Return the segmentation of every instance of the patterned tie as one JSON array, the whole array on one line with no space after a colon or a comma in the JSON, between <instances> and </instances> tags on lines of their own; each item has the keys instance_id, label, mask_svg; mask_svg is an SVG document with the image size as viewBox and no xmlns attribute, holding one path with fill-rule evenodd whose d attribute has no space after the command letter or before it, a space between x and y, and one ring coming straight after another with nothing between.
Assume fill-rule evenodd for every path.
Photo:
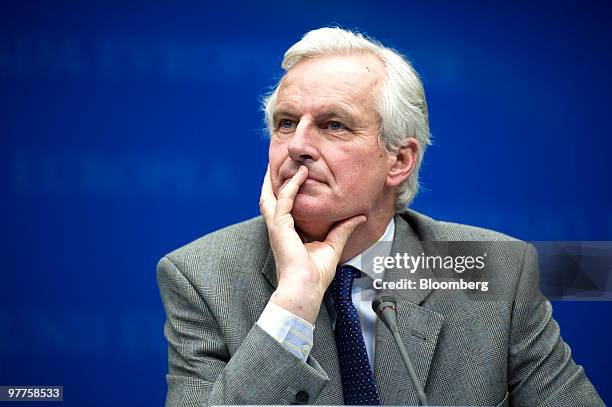
<instances>
[{"instance_id":1,"label":"patterned tie","mask_svg":"<svg viewBox=\"0 0 612 407\"><path fill-rule=\"evenodd\" d=\"M357 311L352 302L351 295L354 278L360 275L360 271L350 266L339 266L330 287L337 316L335 330L335 336L339 358L340 369L345 405L381 405L377 390L373 371L369 361Z\"/></svg>"}]
</instances>

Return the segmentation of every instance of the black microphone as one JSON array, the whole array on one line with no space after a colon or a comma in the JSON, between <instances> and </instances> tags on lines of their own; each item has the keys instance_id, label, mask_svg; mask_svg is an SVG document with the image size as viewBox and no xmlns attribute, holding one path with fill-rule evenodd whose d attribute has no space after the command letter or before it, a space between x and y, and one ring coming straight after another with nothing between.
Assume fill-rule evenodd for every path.
<instances>
[{"instance_id":1,"label":"black microphone","mask_svg":"<svg viewBox=\"0 0 612 407\"><path fill-rule=\"evenodd\" d=\"M408 372L413 385L416 390L420 405L427 406L427 398L421 386L413 366L407 353L399 332L397 321L396 301L394 297L386 295L382 295L378 294L373 301L372 306L374 311L382 320L391 332L399 349L401 355Z\"/></svg>"}]
</instances>

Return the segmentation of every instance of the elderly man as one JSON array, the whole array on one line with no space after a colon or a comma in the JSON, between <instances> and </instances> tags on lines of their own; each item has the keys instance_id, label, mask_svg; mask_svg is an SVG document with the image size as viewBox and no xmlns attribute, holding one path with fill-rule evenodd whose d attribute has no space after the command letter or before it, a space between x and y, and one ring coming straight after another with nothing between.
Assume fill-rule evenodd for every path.
<instances>
[{"instance_id":1,"label":"elderly man","mask_svg":"<svg viewBox=\"0 0 612 407\"><path fill-rule=\"evenodd\" d=\"M158 264L158 280L167 317L165 332L169 345L168 406L194 406L222 404L309 404L414 405L428 398L431 405L599 406L603 404L581 367L574 363L552 317L550 304L538 290L537 263L533 247L488 230L437 221L405 208L417 192L419 167L429 139L427 108L422 84L413 68L401 55L362 35L337 28L323 28L309 32L286 52L282 65L287 72L263 104L270 135L269 164L260 195L260 217L209 234L163 257ZM493 260L486 271L498 277L496 301L472 301L465 291L410 286L392 291L384 285L381 293L392 294L397 312L399 335L407 350L408 368L394 339L370 305L382 283L402 280L408 272L395 263L379 275L360 262L377 244L388 257L404 254L420 255L428 241L505 241L510 243L500 250L489 248ZM432 275L421 266L422 275Z\"/></svg>"}]
</instances>

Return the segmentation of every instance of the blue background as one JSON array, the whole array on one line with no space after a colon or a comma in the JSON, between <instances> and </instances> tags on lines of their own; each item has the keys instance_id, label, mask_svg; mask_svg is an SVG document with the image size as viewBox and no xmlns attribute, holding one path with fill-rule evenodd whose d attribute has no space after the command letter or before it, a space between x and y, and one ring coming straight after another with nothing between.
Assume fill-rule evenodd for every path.
<instances>
[{"instance_id":1,"label":"blue background","mask_svg":"<svg viewBox=\"0 0 612 407\"><path fill-rule=\"evenodd\" d=\"M610 44L612 11L605 2L546 3L456 2L396 4L358 1L345 4L310 1L252 4L247 2L139 3L0 2L0 161L2 265L0 288L0 385L64 385L66 405L161 405L165 397L166 345L162 330L164 316L155 279L155 261L165 253L215 229L257 215L259 190L267 162L267 142L263 136L259 99L281 74L280 63L284 50L308 30L331 24L360 29L407 54L422 75L426 90L435 145L428 150L422 171L424 188L412 207L434 217L491 228L528 240L612 240L611 145L610 117L612 57ZM554 314L575 356L606 401L612 403L609 302L554 302Z\"/></svg>"}]
</instances>

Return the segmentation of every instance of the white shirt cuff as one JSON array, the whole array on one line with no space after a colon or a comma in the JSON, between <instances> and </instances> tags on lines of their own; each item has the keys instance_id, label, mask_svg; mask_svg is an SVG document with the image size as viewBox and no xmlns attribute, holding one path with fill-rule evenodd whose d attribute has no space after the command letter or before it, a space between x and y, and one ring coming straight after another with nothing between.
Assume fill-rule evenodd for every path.
<instances>
[{"instance_id":1,"label":"white shirt cuff","mask_svg":"<svg viewBox=\"0 0 612 407\"><path fill-rule=\"evenodd\" d=\"M259 326L282 345L286 349L304 362L306 362L313 345L313 336L314 326L302 318L286 310L282 307L270 301L269 301L257 322Z\"/></svg>"}]
</instances>

